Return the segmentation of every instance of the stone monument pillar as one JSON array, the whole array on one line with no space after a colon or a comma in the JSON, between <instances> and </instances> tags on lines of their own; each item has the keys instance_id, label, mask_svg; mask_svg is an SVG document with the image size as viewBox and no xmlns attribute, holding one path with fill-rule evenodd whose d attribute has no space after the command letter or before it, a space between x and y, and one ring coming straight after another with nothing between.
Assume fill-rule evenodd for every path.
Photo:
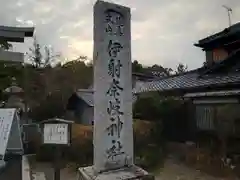
<instances>
[{"instance_id":1,"label":"stone monument pillar","mask_svg":"<svg viewBox=\"0 0 240 180\"><path fill-rule=\"evenodd\" d=\"M95 124L94 129L94 168L99 172L111 168L112 169L133 165L133 145L132 112L132 108L131 57L130 13L130 9L125 7L99 1L98 1L94 8L94 49L95 53L94 66L94 121Z\"/></svg>"},{"instance_id":2,"label":"stone monument pillar","mask_svg":"<svg viewBox=\"0 0 240 180\"><path fill-rule=\"evenodd\" d=\"M132 99L131 42L131 21L130 8L102 1L97 1L94 7L94 137L93 141L94 147L94 165L90 167L80 168L79 171L79 179L83 180L88 179L96 179L101 180L109 179L113 180L118 179L144 179L149 176L146 171L134 165L133 142Z\"/></svg>"}]
</instances>

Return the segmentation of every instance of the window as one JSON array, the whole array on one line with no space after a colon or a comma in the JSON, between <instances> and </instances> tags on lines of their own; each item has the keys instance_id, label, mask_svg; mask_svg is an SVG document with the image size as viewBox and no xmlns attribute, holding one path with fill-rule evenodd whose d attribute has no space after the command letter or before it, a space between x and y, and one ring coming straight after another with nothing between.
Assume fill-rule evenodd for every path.
<instances>
[{"instance_id":1,"label":"window","mask_svg":"<svg viewBox=\"0 0 240 180\"><path fill-rule=\"evenodd\" d=\"M228 56L228 52L224 49L214 49L213 52L213 61L215 62L219 62L227 58Z\"/></svg>"},{"instance_id":2,"label":"window","mask_svg":"<svg viewBox=\"0 0 240 180\"><path fill-rule=\"evenodd\" d=\"M213 130L215 129L214 118L214 108L210 106L206 106L200 105L202 106L196 106L196 125L198 129L203 130Z\"/></svg>"}]
</instances>

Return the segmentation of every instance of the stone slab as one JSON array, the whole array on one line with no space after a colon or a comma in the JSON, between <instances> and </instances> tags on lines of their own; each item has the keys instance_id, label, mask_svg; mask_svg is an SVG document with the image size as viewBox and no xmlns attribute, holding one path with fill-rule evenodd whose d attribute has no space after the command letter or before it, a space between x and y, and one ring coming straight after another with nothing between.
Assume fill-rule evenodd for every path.
<instances>
[{"instance_id":1,"label":"stone slab","mask_svg":"<svg viewBox=\"0 0 240 180\"><path fill-rule=\"evenodd\" d=\"M94 170L93 166L88 166L90 167L79 168L78 180L154 180L154 176L151 175L147 172L141 168L136 166L128 167L115 170L108 171L100 173L98 173Z\"/></svg>"},{"instance_id":2,"label":"stone slab","mask_svg":"<svg viewBox=\"0 0 240 180\"><path fill-rule=\"evenodd\" d=\"M131 48L131 42L130 21L131 17L130 12L130 8L115 4L102 1L97 1L94 7L94 143L94 162L95 170L99 172L112 169L124 167L126 165L133 166L133 139L132 116L132 95Z\"/></svg>"}]
</instances>

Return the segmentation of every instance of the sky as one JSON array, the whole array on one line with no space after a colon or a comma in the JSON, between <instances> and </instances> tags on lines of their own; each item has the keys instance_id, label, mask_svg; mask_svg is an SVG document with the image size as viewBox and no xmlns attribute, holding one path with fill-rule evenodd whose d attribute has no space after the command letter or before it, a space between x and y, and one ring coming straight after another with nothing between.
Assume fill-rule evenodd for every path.
<instances>
[{"instance_id":1,"label":"sky","mask_svg":"<svg viewBox=\"0 0 240 180\"><path fill-rule=\"evenodd\" d=\"M203 38L222 30L228 26L228 20L227 11L221 5L226 5L232 8L233 12L231 16L232 25L240 20L240 0L203 0L199 1L187 0L106 0L112 2L127 6L131 8L132 20L132 60L136 60L145 65L151 65L156 64L175 69L178 63L183 63L187 65L190 70L201 66L205 60L205 55L203 51L193 45ZM65 59L71 60L83 55L92 58L93 46L93 6L96 0L2 0L0 8L0 24L12 26L35 26L35 34L40 44L51 46L56 53L60 52ZM28 38L24 44L18 44L14 45L14 50L19 51L26 52L32 43L32 39Z\"/></svg>"}]
</instances>

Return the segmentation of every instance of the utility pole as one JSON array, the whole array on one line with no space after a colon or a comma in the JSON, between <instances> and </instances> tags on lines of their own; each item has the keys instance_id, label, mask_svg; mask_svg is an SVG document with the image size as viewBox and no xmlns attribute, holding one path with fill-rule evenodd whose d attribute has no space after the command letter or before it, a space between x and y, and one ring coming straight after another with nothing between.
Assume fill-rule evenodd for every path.
<instances>
[{"instance_id":1,"label":"utility pole","mask_svg":"<svg viewBox=\"0 0 240 180\"><path fill-rule=\"evenodd\" d=\"M225 5L223 5L223 9L224 8L227 10L229 23L229 28L231 25L231 17L232 9Z\"/></svg>"}]
</instances>

